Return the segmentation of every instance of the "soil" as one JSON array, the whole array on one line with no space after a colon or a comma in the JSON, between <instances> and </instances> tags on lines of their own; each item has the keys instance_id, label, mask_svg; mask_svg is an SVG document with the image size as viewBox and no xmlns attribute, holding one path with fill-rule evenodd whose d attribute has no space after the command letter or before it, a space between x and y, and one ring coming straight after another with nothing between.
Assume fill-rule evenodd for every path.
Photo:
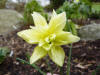
<instances>
[{"instance_id":1,"label":"soil","mask_svg":"<svg viewBox=\"0 0 100 75\"><path fill-rule=\"evenodd\" d=\"M8 36L6 37L1 35L0 38L0 47L6 46L10 48L14 53L12 57L7 57L5 61L1 64L0 65L0 75L42 75L32 67L31 66L20 62L21 61L16 60L16 58L20 58L25 60L28 61L28 59L26 55L28 52L31 56L31 54L33 50L36 45L31 45L27 43L22 39L18 37L16 33L19 31L24 30L22 29L27 29L28 27L29 26L25 26L20 29L12 32L13 33L8 34ZM72 52L71 67L71 75L92 75L92 73L97 67L98 66L100 65L100 40L95 40L97 41L80 41L77 43L73 44ZM64 66L61 68L60 68L56 65L50 60L49 59L49 64L50 64L53 71L53 73L61 75L66 75L67 61L68 60L69 46L67 45L63 46L62 47L64 48L66 55ZM47 73L48 72L50 72L50 69L48 67L46 61L45 63L46 59L47 58L42 59L38 62L36 63L43 71ZM96 75L100 75L100 69L98 69L98 72L97 70ZM60 73L60 69L62 70ZM48 59L48 56L47 57Z\"/></svg>"}]
</instances>

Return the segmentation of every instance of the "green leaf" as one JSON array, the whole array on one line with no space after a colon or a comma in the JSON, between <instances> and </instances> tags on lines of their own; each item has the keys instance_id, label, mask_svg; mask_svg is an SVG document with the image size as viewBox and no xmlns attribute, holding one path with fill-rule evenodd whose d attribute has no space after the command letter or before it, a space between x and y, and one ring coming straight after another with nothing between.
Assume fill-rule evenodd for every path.
<instances>
[{"instance_id":1,"label":"green leaf","mask_svg":"<svg viewBox=\"0 0 100 75\"><path fill-rule=\"evenodd\" d=\"M30 64L30 63L22 59L18 58L16 58L16 59L25 64L27 64L31 66L41 73L42 75L46 75L46 73L41 70L38 66L34 64Z\"/></svg>"},{"instance_id":2,"label":"green leaf","mask_svg":"<svg viewBox=\"0 0 100 75\"><path fill-rule=\"evenodd\" d=\"M10 50L6 47L0 47L0 64L1 64L10 52Z\"/></svg>"},{"instance_id":3,"label":"green leaf","mask_svg":"<svg viewBox=\"0 0 100 75\"><path fill-rule=\"evenodd\" d=\"M52 47L50 51L48 53L50 57L52 60L53 61L58 65L61 66L63 66L64 62L65 54L63 49L59 46L56 46Z\"/></svg>"},{"instance_id":4,"label":"green leaf","mask_svg":"<svg viewBox=\"0 0 100 75\"><path fill-rule=\"evenodd\" d=\"M44 48L37 46L34 50L34 51L31 57L30 58L30 64L32 64L38 60L44 57L45 55L46 57L47 52Z\"/></svg>"},{"instance_id":5,"label":"green leaf","mask_svg":"<svg viewBox=\"0 0 100 75\"><path fill-rule=\"evenodd\" d=\"M72 32L72 34L77 35L77 30L75 24L70 20L66 22L66 25L64 30L70 32Z\"/></svg>"}]
</instances>

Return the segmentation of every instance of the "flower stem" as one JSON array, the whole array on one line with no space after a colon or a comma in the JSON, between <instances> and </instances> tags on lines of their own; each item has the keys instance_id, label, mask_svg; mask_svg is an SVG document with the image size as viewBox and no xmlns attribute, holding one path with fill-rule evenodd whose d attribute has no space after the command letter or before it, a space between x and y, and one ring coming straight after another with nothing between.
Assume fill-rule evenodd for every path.
<instances>
[{"instance_id":1,"label":"flower stem","mask_svg":"<svg viewBox=\"0 0 100 75\"><path fill-rule=\"evenodd\" d=\"M15 58L20 61L21 61L21 62L29 65L33 67L43 75L46 75L46 73L42 71L39 67L34 64L30 64L30 63L22 59L18 58Z\"/></svg>"},{"instance_id":2,"label":"flower stem","mask_svg":"<svg viewBox=\"0 0 100 75\"><path fill-rule=\"evenodd\" d=\"M67 67L67 75L70 75L70 71L71 59L72 49L72 45L71 43L69 54Z\"/></svg>"},{"instance_id":3,"label":"flower stem","mask_svg":"<svg viewBox=\"0 0 100 75\"><path fill-rule=\"evenodd\" d=\"M46 62L51 73L51 75L53 75L53 71L50 65L49 60L47 57Z\"/></svg>"},{"instance_id":4,"label":"flower stem","mask_svg":"<svg viewBox=\"0 0 100 75\"><path fill-rule=\"evenodd\" d=\"M63 75L63 67L60 67L60 75Z\"/></svg>"}]
</instances>

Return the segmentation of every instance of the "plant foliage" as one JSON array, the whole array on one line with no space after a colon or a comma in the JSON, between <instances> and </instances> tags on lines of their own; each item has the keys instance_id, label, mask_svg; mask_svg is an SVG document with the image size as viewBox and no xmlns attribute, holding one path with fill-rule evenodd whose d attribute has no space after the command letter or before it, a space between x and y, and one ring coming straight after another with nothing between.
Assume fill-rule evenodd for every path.
<instances>
[{"instance_id":1,"label":"plant foliage","mask_svg":"<svg viewBox=\"0 0 100 75\"><path fill-rule=\"evenodd\" d=\"M77 19L86 18L90 15L88 14L91 14L91 2L88 0L80 0L80 1L76 3L77 2L71 1L73 2L65 1L64 3L58 10L57 8L57 13L61 13L61 12L65 11L68 19Z\"/></svg>"},{"instance_id":2,"label":"plant foliage","mask_svg":"<svg viewBox=\"0 0 100 75\"><path fill-rule=\"evenodd\" d=\"M77 33L76 24L74 23L70 20L69 19L66 23L64 30L70 32L72 32L73 35L77 35Z\"/></svg>"},{"instance_id":3,"label":"plant foliage","mask_svg":"<svg viewBox=\"0 0 100 75\"><path fill-rule=\"evenodd\" d=\"M5 8L5 3L6 5L7 0L0 0L0 8Z\"/></svg>"},{"instance_id":4,"label":"plant foliage","mask_svg":"<svg viewBox=\"0 0 100 75\"><path fill-rule=\"evenodd\" d=\"M42 6L40 6L40 5L36 0L32 0L25 5L24 14L24 20L26 24L33 24L33 22L34 24L33 19L31 14L35 11L41 13L41 15L45 16L47 19L47 14L45 14Z\"/></svg>"},{"instance_id":5,"label":"plant foliage","mask_svg":"<svg viewBox=\"0 0 100 75\"><path fill-rule=\"evenodd\" d=\"M53 9L57 9L58 7L62 5L65 0L50 0L51 4Z\"/></svg>"},{"instance_id":6,"label":"plant foliage","mask_svg":"<svg viewBox=\"0 0 100 75\"><path fill-rule=\"evenodd\" d=\"M11 51L6 47L0 47L0 65L2 63L9 53Z\"/></svg>"},{"instance_id":7,"label":"plant foliage","mask_svg":"<svg viewBox=\"0 0 100 75\"><path fill-rule=\"evenodd\" d=\"M93 3L92 6L92 12L90 16L90 18L96 19L100 19L100 3Z\"/></svg>"}]
</instances>

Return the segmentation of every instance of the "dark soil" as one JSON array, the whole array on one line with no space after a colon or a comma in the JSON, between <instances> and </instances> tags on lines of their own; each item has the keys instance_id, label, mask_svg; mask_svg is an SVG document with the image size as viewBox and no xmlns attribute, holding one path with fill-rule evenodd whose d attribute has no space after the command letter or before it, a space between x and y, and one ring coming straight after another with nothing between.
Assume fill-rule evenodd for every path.
<instances>
[{"instance_id":1,"label":"dark soil","mask_svg":"<svg viewBox=\"0 0 100 75\"><path fill-rule=\"evenodd\" d=\"M22 39L18 37L16 33L21 30L28 28L28 26L27 26L13 32L6 37L2 36L0 36L0 45L1 47L5 46L9 47L13 52L14 50L14 53L12 57L8 57L1 65L0 63L0 75L41 75L40 73L30 66L26 64L22 63L21 62L16 60L16 58L20 58L28 61L26 54L28 52L29 52L31 56L31 54L33 50L36 45L31 45L27 43ZM77 43L73 44L72 56L71 65L71 75L92 75L92 73L97 67L98 66L100 65L100 40L95 40L97 41L81 41ZM66 57L64 66L61 68L60 68L56 65L50 60L49 64L50 64L53 71L53 73L59 74L60 75L66 75L66 67L68 66L66 66L68 58L69 46L67 45L68 46L63 46L64 49L66 53ZM43 71L47 73L47 72L51 72L50 71L45 61L47 60L45 58L36 63ZM100 75L100 68L96 75ZM60 69L62 69L62 74L61 74Z\"/></svg>"}]
</instances>

